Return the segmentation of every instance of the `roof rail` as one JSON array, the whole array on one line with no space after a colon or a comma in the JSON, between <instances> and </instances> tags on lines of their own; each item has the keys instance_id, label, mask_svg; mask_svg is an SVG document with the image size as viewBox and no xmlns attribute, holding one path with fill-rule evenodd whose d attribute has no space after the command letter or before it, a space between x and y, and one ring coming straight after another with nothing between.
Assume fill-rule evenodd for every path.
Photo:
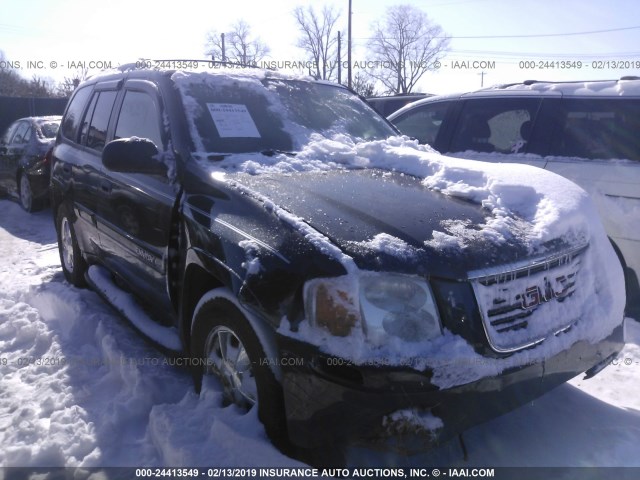
<instances>
[{"instance_id":1,"label":"roof rail","mask_svg":"<svg viewBox=\"0 0 640 480\"><path fill-rule=\"evenodd\" d=\"M559 84L579 83L588 82L614 82L632 80L640 80L640 76L623 76L618 79L610 79L582 80L564 80L560 81L544 80L538 80L530 79L519 82L508 83L504 84L500 84L485 88L484 90L497 89L505 89L513 86L522 85L529 86L540 83Z\"/></svg>"}]
</instances>

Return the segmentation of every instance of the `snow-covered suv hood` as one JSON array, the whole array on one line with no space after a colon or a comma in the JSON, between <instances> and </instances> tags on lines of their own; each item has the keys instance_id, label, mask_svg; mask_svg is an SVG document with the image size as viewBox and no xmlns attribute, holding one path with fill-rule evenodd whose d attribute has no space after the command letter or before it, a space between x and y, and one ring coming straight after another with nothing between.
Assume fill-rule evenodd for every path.
<instances>
[{"instance_id":1,"label":"snow-covered suv hood","mask_svg":"<svg viewBox=\"0 0 640 480\"><path fill-rule=\"evenodd\" d=\"M554 250L590 246L581 257L580 276L581 288L570 312L550 312L579 320L569 331L548 339L538 347L517 352L506 359L489 359L481 356L462 338L449 332L427 344L390 344L371 348L363 336L336 338L303 322L295 335L330 353L365 363L382 355L393 363L396 359L401 365L407 356L422 360L413 366L418 369L431 368L434 373L433 381L443 388L498 374L506 368L542 361L580 341L595 343L607 337L622 322L625 300L622 270L589 197L580 187L557 175L528 165L496 164L445 157L404 137L360 143L338 136L331 139L316 139L295 155L237 154L215 163L205 160L201 162L218 180L226 178L245 194L253 194L258 201L329 254L337 257L351 274L358 271L363 249L377 249L382 255L401 257L420 247L424 251L442 251L441 259L450 258L449 268L455 269L455 258L474 258L461 271L476 263L475 278L496 273L495 266L505 260L504 273L521 267L522 262L511 263L510 257L543 258ZM461 371L447 362L454 351L459 361L478 366ZM550 302L549 310L567 308L559 302ZM422 217L419 212L430 207L435 211Z\"/></svg>"},{"instance_id":2,"label":"snow-covered suv hood","mask_svg":"<svg viewBox=\"0 0 640 480\"><path fill-rule=\"evenodd\" d=\"M465 280L471 271L522 261L531 255L526 240L527 229L531 226L523 221L514 220L504 241L497 242L477 234L492 219L491 214L476 203L447 196L426 187L420 179L403 173L373 169L352 169L325 172L275 173L251 176L244 174L234 176L234 180L308 223L352 258L360 269L390 271ZM569 248L565 242L557 242L547 248ZM462 237L451 240L444 231L458 233Z\"/></svg>"},{"instance_id":3,"label":"snow-covered suv hood","mask_svg":"<svg viewBox=\"0 0 640 480\"><path fill-rule=\"evenodd\" d=\"M213 173L247 173L261 179L252 181L241 180L240 183L254 184L257 191L265 189L265 194L276 196L291 207L290 213L296 214L297 205L294 196L289 202L279 190L286 184L282 179L291 174L291 183L302 181L308 190L314 182L315 196L321 196L321 180L300 180L306 177L292 177L298 172L318 174L363 169L377 171L380 175L376 181L365 186L367 174L353 175L342 186L338 180L323 181L335 197L326 201L339 201L336 196L342 189L341 200L351 204L361 203L365 188L383 188L386 182L422 190L421 195L429 195L429 201L443 202L425 191L436 192L473 205L463 213L459 211L448 218L439 218L441 228L435 228L420 240L432 248L465 250L478 241L486 241L498 245L504 244L515 237L532 254L544 253L549 242L560 240L570 245L579 245L588 242L594 228L599 231L603 230L587 194L578 186L559 176L531 166L494 164L442 156L431 149L405 137L394 137L385 140L355 143L348 137L338 135L330 139L315 138L295 155L234 154L218 162L202 160L202 166ZM383 208L380 204L391 199L373 195L376 203L361 206L363 211L369 210L375 216L376 209ZM394 204L397 213L404 214L406 209ZM296 189L294 185L286 189L291 197ZM362 192L350 193L348 188L359 188ZM266 185L270 182L281 183L280 187ZM401 179L402 175L413 177L418 180Z\"/></svg>"}]
</instances>

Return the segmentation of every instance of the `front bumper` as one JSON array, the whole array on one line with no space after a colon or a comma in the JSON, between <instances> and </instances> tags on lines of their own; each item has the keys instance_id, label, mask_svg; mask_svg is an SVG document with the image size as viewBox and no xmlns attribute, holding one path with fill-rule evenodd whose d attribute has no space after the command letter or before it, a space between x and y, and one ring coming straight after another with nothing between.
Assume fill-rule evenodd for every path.
<instances>
[{"instance_id":1,"label":"front bumper","mask_svg":"<svg viewBox=\"0 0 640 480\"><path fill-rule=\"evenodd\" d=\"M581 373L600 366L618 354L624 345L623 325L619 325L609 337L594 345L583 341L542 362L515 368L494 377L487 377L471 383L444 390L430 383L431 371L421 372L408 369L384 367L359 367L323 354L308 345L284 336L279 338L283 360L283 384L289 437L294 444L307 448L345 442L371 443L389 442L408 453L406 446L411 444L411 450L416 451L445 441L473 426L501 415L537 398L552 389ZM389 422L389 414L409 408L441 419L440 428L421 431Z\"/></svg>"}]
</instances>

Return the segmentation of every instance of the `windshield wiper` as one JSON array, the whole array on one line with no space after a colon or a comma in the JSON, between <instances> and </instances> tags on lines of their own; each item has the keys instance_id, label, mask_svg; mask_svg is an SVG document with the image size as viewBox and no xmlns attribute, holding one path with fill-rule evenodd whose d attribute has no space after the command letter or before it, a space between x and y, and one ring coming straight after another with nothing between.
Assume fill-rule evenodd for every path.
<instances>
[{"instance_id":1,"label":"windshield wiper","mask_svg":"<svg viewBox=\"0 0 640 480\"><path fill-rule=\"evenodd\" d=\"M283 154L289 156L296 156L298 152L293 152L284 150L276 149L266 149L259 152L262 153L260 154L271 157L277 154Z\"/></svg>"},{"instance_id":2,"label":"windshield wiper","mask_svg":"<svg viewBox=\"0 0 640 480\"><path fill-rule=\"evenodd\" d=\"M221 161L225 159L227 157L233 155L229 153L216 153L214 154L208 154L206 158L207 160L212 161Z\"/></svg>"},{"instance_id":3,"label":"windshield wiper","mask_svg":"<svg viewBox=\"0 0 640 480\"><path fill-rule=\"evenodd\" d=\"M283 154L289 156L296 156L298 152L293 152L284 150L276 149L265 149L258 152L265 156L271 157L279 154ZM235 155L241 155L244 153L254 153L252 152L241 152L239 153L220 153L208 154L206 157L207 160L212 161L221 161L230 156Z\"/></svg>"}]
</instances>

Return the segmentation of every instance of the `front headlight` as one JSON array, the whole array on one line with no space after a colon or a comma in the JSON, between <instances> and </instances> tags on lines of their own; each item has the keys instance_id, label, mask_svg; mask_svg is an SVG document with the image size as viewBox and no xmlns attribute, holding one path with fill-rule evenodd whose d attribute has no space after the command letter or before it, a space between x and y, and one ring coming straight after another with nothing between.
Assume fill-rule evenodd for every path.
<instances>
[{"instance_id":1,"label":"front headlight","mask_svg":"<svg viewBox=\"0 0 640 480\"><path fill-rule=\"evenodd\" d=\"M325 328L335 336L345 336L350 334L354 326L359 325L369 341L378 345L384 343L390 335L409 342L418 342L441 336L441 326L438 313L430 287L424 279L415 276L386 273L364 272L355 279L349 276L330 279L317 279L306 283L304 293L306 315L312 324Z\"/></svg>"},{"instance_id":2,"label":"front headlight","mask_svg":"<svg viewBox=\"0 0 640 480\"><path fill-rule=\"evenodd\" d=\"M394 274L364 274L360 279L360 309L363 320L363 326L368 339L377 344L382 343L387 336L391 335L410 342L417 342L427 340L441 335L441 327L439 317L430 287L424 279L414 276Z\"/></svg>"}]
</instances>

